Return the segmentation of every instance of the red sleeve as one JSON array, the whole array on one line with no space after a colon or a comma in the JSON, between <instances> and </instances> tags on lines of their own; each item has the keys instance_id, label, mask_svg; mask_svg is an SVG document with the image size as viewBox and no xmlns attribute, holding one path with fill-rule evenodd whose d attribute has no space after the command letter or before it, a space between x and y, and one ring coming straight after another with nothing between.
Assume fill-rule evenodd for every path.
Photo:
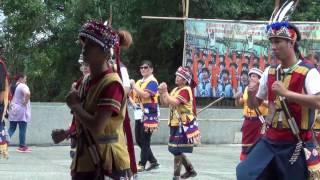
<instances>
[{"instance_id":1,"label":"red sleeve","mask_svg":"<svg viewBox=\"0 0 320 180\"><path fill-rule=\"evenodd\" d=\"M79 89L79 87L81 84L83 80L84 76L81 76L76 82L75 80L76 85L75 88L78 89Z\"/></svg>"},{"instance_id":2,"label":"red sleeve","mask_svg":"<svg viewBox=\"0 0 320 180\"><path fill-rule=\"evenodd\" d=\"M119 114L121 108L121 104L124 96L124 91L122 85L118 82L114 82L112 83L111 83L102 90L99 96L97 105L99 109L103 109L105 111L110 111L112 112L112 116L115 116Z\"/></svg>"},{"instance_id":3,"label":"red sleeve","mask_svg":"<svg viewBox=\"0 0 320 180\"><path fill-rule=\"evenodd\" d=\"M69 135L72 134L74 134L76 131L76 125L74 117L73 118L72 122L68 130Z\"/></svg>"},{"instance_id":4,"label":"red sleeve","mask_svg":"<svg viewBox=\"0 0 320 180\"><path fill-rule=\"evenodd\" d=\"M177 98L179 102L183 104L189 102L190 100L190 96L188 90L184 89L185 90L181 90L178 95Z\"/></svg>"}]
</instances>

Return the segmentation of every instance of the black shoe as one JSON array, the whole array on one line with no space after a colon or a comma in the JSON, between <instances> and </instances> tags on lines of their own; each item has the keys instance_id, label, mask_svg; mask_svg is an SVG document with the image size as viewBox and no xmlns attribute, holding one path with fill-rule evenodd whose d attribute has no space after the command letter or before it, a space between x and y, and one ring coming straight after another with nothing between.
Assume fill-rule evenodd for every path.
<instances>
[{"instance_id":1,"label":"black shoe","mask_svg":"<svg viewBox=\"0 0 320 180\"><path fill-rule=\"evenodd\" d=\"M160 166L160 164L156 162L152 163L150 163L150 166L145 170L148 171L155 169L158 169Z\"/></svg>"},{"instance_id":2,"label":"black shoe","mask_svg":"<svg viewBox=\"0 0 320 180\"><path fill-rule=\"evenodd\" d=\"M189 171L187 171L182 175L181 176L182 179L187 179L188 178L197 176L197 172L193 169Z\"/></svg>"}]
</instances>

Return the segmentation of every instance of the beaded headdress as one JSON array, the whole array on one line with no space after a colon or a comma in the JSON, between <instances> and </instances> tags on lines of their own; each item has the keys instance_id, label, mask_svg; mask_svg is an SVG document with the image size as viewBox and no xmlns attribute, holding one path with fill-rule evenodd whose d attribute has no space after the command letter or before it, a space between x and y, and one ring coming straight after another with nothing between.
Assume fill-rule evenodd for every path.
<instances>
[{"instance_id":1,"label":"beaded headdress","mask_svg":"<svg viewBox=\"0 0 320 180\"><path fill-rule=\"evenodd\" d=\"M95 21L91 20L84 24L81 29L79 35L80 38L87 38L98 44L103 48L106 53L111 51L111 49L120 45L120 40L118 35L116 31L111 27L107 25L106 25L102 22Z\"/></svg>"},{"instance_id":2,"label":"beaded headdress","mask_svg":"<svg viewBox=\"0 0 320 180\"><path fill-rule=\"evenodd\" d=\"M280 10L277 5L272 14L266 29L268 39L275 38L273 37L288 39L288 40L299 41L300 39L300 33L298 29L293 25L289 23L289 19L290 15L292 15L298 3L298 0L288 0L281 6Z\"/></svg>"}]
</instances>

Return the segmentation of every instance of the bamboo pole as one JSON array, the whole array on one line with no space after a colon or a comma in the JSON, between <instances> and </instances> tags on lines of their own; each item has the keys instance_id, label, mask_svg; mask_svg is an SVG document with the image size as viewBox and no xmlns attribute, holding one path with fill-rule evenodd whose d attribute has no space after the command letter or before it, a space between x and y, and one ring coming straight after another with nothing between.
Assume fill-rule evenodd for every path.
<instances>
[{"instance_id":1,"label":"bamboo pole","mask_svg":"<svg viewBox=\"0 0 320 180\"><path fill-rule=\"evenodd\" d=\"M186 0L186 17L188 17L189 11L189 0Z\"/></svg>"},{"instance_id":2,"label":"bamboo pole","mask_svg":"<svg viewBox=\"0 0 320 180\"><path fill-rule=\"evenodd\" d=\"M198 111L197 114L199 114L213 105L219 102L223 99L224 99L224 96L223 96L219 98L209 104L203 108Z\"/></svg>"}]
</instances>

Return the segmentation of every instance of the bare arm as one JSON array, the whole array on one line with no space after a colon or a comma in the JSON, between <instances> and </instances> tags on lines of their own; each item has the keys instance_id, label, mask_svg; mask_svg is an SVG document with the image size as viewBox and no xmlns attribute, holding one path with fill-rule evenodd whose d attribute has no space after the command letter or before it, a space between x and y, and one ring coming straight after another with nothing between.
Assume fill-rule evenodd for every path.
<instances>
[{"instance_id":1,"label":"bare arm","mask_svg":"<svg viewBox=\"0 0 320 180\"><path fill-rule=\"evenodd\" d=\"M160 103L165 106L169 106L168 102L166 100L168 99L164 98L165 97L161 94L163 93L160 93Z\"/></svg>"},{"instance_id":2,"label":"bare arm","mask_svg":"<svg viewBox=\"0 0 320 180\"><path fill-rule=\"evenodd\" d=\"M180 103L181 102L174 97L170 96L168 92L164 92L166 93L162 93L160 96L165 105L169 105L173 107L175 107L179 105Z\"/></svg>"},{"instance_id":3,"label":"bare arm","mask_svg":"<svg viewBox=\"0 0 320 180\"><path fill-rule=\"evenodd\" d=\"M69 106L77 120L92 132L95 132L100 131L104 128L107 121L111 117L112 113L111 111L106 111L100 108L99 107L94 115L87 113L83 107L82 107L80 99L78 95L78 91L73 89L69 92L69 93L66 98L67 105Z\"/></svg>"},{"instance_id":4,"label":"bare arm","mask_svg":"<svg viewBox=\"0 0 320 180\"><path fill-rule=\"evenodd\" d=\"M133 84L132 88L140 97L144 98L148 98L152 95L150 93L143 90L139 88L134 85Z\"/></svg>"},{"instance_id":5,"label":"bare arm","mask_svg":"<svg viewBox=\"0 0 320 180\"><path fill-rule=\"evenodd\" d=\"M112 114L112 112L110 111L105 111L98 108L98 111L93 115L90 114L84 110L80 104L78 104L76 105L71 107L71 109L79 121L92 132L98 132L102 130L105 126L107 122L107 120L109 120Z\"/></svg>"},{"instance_id":6,"label":"bare arm","mask_svg":"<svg viewBox=\"0 0 320 180\"><path fill-rule=\"evenodd\" d=\"M30 99L30 92L26 92L28 93L25 93L23 105L26 106L28 103Z\"/></svg>"},{"instance_id":7,"label":"bare arm","mask_svg":"<svg viewBox=\"0 0 320 180\"><path fill-rule=\"evenodd\" d=\"M256 97L257 91L258 93L259 85L259 81L252 80L251 79L247 88L248 96L248 101L247 99L248 106L250 109L254 109L259 107L263 101L262 99Z\"/></svg>"},{"instance_id":8,"label":"bare arm","mask_svg":"<svg viewBox=\"0 0 320 180\"><path fill-rule=\"evenodd\" d=\"M243 101L243 96L242 92L239 92L235 94L235 105L238 106L242 106L244 102Z\"/></svg>"},{"instance_id":9,"label":"bare arm","mask_svg":"<svg viewBox=\"0 0 320 180\"><path fill-rule=\"evenodd\" d=\"M262 104L263 100L258 98L257 98L255 94L248 94L248 106L250 109L254 109L257 108Z\"/></svg>"},{"instance_id":10,"label":"bare arm","mask_svg":"<svg viewBox=\"0 0 320 180\"><path fill-rule=\"evenodd\" d=\"M244 102L242 98L236 98L235 101L235 105L238 106L243 106Z\"/></svg>"},{"instance_id":11,"label":"bare arm","mask_svg":"<svg viewBox=\"0 0 320 180\"><path fill-rule=\"evenodd\" d=\"M297 103L303 106L309 107L311 108L320 109L320 93L316 94L317 95L312 95L300 94L292 91L288 91L284 97L286 97L288 100L289 101Z\"/></svg>"},{"instance_id":12,"label":"bare arm","mask_svg":"<svg viewBox=\"0 0 320 180\"><path fill-rule=\"evenodd\" d=\"M176 98L169 95L167 88L167 84L163 82L158 86L158 90L160 95L160 101L163 105L168 106L169 106L169 105L174 107L179 105L180 103L180 101L176 99Z\"/></svg>"},{"instance_id":13,"label":"bare arm","mask_svg":"<svg viewBox=\"0 0 320 180\"><path fill-rule=\"evenodd\" d=\"M317 95L303 94L297 93L289 90L285 88L283 82L279 81L275 81L272 85L272 90L276 95L284 97L288 99L288 101L294 102L303 106L318 109L320 108L320 93L315 94Z\"/></svg>"},{"instance_id":14,"label":"bare arm","mask_svg":"<svg viewBox=\"0 0 320 180\"><path fill-rule=\"evenodd\" d=\"M139 96L142 98L148 98L152 95L150 93L145 91L142 89L141 89L135 85L135 81L132 79L131 78L130 83L132 90L134 90L138 95Z\"/></svg>"},{"instance_id":15,"label":"bare arm","mask_svg":"<svg viewBox=\"0 0 320 180\"><path fill-rule=\"evenodd\" d=\"M131 96L128 96L129 103L135 108L137 107L137 105L134 101Z\"/></svg>"}]
</instances>

